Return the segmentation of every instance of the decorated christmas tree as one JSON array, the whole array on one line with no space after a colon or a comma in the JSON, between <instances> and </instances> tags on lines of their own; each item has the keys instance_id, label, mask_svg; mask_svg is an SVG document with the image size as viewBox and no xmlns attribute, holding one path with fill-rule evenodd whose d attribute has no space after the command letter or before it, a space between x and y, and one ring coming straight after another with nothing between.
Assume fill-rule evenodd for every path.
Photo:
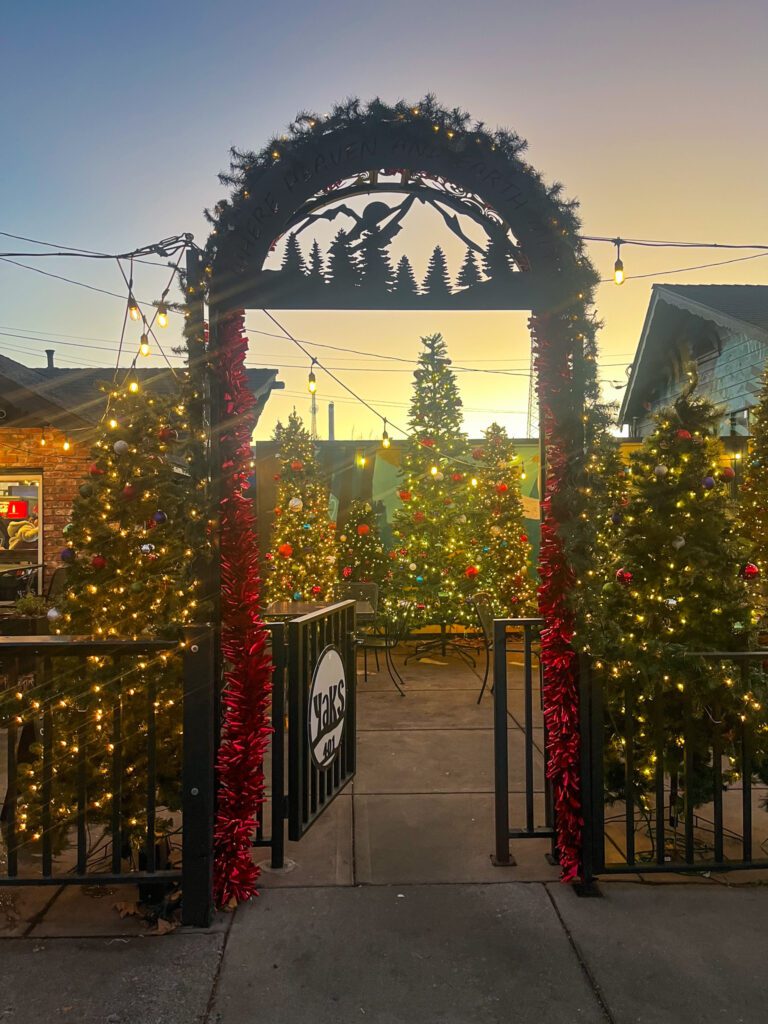
<instances>
[{"instance_id":1,"label":"decorated christmas tree","mask_svg":"<svg viewBox=\"0 0 768 1024\"><path fill-rule=\"evenodd\" d=\"M743 650L749 647L752 633L750 607L756 567L747 560L748 550L735 531L729 496L729 474L722 469L722 447L718 438L719 412L708 400L694 398L694 374L675 406L659 415L656 428L631 459L631 485L626 506L615 517L611 576L601 588L612 613L603 623L603 637L597 652L610 666L605 696L608 727L608 786L620 799L624 792L627 702L633 700L634 783L638 794L652 790L659 741L647 724L659 709L664 732L665 771L672 780L682 779L686 746L691 755L691 779L686 799L696 806L713 799L710 745L713 725L720 726L723 751L731 757L723 778L727 782L739 770L739 728L746 715L763 725L767 685L759 673L741 674L728 660L696 658L690 652ZM759 729L758 771L764 763L765 731Z\"/></svg>"},{"instance_id":2,"label":"decorated christmas tree","mask_svg":"<svg viewBox=\"0 0 768 1024\"><path fill-rule=\"evenodd\" d=\"M351 502L346 520L339 538L339 576L342 581L382 584L390 571L389 562L380 537L377 517L370 503L356 498Z\"/></svg>"},{"instance_id":3,"label":"decorated christmas tree","mask_svg":"<svg viewBox=\"0 0 768 1024\"><path fill-rule=\"evenodd\" d=\"M448 626L469 621L474 614L464 600L468 589L481 589L476 585L478 573L468 536L467 493L471 478L471 466L461 425L461 400L442 336L437 334L422 339L423 348L416 371L409 416L410 436L403 455L399 491L401 506L395 513L393 527L395 546L391 554L393 572L392 593L395 600L405 596L416 602L418 620L424 623L439 623Z\"/></svg>"},{"instance_id":4,"label":"decorated christmas tree","mask_svg":"<svg viewBox=\"0 0 768 1024\"><path fill-rule=\"evenodd\" d=\"M62 563L68 566L67 590L49 616L57 632L101 637L180 637L180 628L206 614L199 604L199 584L189 573L190 562L205 549L206 509L202 492L196 489L187 468L194 456L187 420L186 383L172 399L144 394L132 380L110 392L108 409L94 446L88 476L80 486L61 552ZM109 658L90 658L54 675L51 683L42 678L23 696L29 720L50 711L56 746L55 799L49 802L54 849L64 847L78 814L78 772L85 772L88 826L94 839L111 829L114 795L110 790L115 701L120 701L122 782L119 796L124 855L134 854L146 837L148 701L152 706L156 739L157 835L172 828L166 812L179 808L181 769L181 655L163 654L123 659L120 671ZM32 745L32 762L19 772L21 787L17 817L23 835L39 840L43 820L40 746Z\"/></svg>"},{"instance_id":5,"label":"decorated christmas tree","mask_svg":"<svg viewBox=\"0 0 768 1024\"><path fill-rule=\"evenodd\" d=\"M319 477L314 446L301 419L295 411L290 414L287 424L278 423L272 436L279 444L279 481L271 538L271 548L267 553L266 600L318 601L331 598L335 580L337 559L335 525L329 521L329 498L327 488Z\"/></svg>"},{"instance_id":6,"label":"decorated christmas tree","mask_svg":"<svg viewBox=\"0 0 768 1024\"><path fill-rule=\"evenodd\" d=\"M758 403L750 412L751 441L745 464L744 478L740 490L739 514L743 524L743 533L750 538L750 560L760 569L760 577L755 586L755 605L760 617L759 627L762 634L768 627L768 373L764 373Z\"/></svg>"},{"instance_id":7,"label":"decorated christmas tree","mask_svg":"<svg viewBox=\"0 0 768 1024\"><path fill-rule=\"evenodd\" d=\"M494 423L485 431L483 447L472 454L478 456L475 474L478 484L470 493L470 519L473 542L473 562L478 571L475 589L489 592L497 615L519 617L535 614L535 583L530 570L531 550L524 524L520 484L522 465L514 444L503 427Z\"/></svg>"}]
</instances>

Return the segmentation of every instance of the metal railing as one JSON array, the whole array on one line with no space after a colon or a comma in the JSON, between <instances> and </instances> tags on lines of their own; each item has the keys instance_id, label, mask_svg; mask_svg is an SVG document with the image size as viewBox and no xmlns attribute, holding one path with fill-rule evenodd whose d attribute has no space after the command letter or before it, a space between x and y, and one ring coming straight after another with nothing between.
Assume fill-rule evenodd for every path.
<instances>
[{"instance_id":1,"label":"metal railing","mask_svg":"<svg viewBox=\"0 0 768 1024\"><path fill-rule=\"evenodd\" d=\"M493 661L494 769L495 791L495 846L494 863L503 866L515 864L510 852L510 839L551 839L553 857L555 832L553 827L551 789L546 776L546 757L547 741L546 726L542 715L538 726L534 711L536 707L540 714L543 708L543 695L541 666L535 647L543 622L541 618L494 619L492 652ZM523 792L523 823L510 829L510 743L517 751L522 733L524 787ZM508 688L508 654L515 650L523 654L523 707L510 711ZM543 820L537 825L536 791L543 794ZM540 755L541 763L537 770L535 762L537 728L541 729ZM534 656L537 663L534 670Z\"/></svg>"},{"instance_id":2,"label":"metal railing","mask_svg":"<svg viewBox=\"0 0 768 1024\"><path fill-rule=\"evenodd\" d=\"M132 665L125 660L178 651L178 641L59 636L55 637L0 637L0 655L12 688L18 681L19 659L34 659L34 672L39 673L46 693L55 692L56 668L64 658L67 665L96 656L111 659L114 667L101 728L109 730L111 756L107 767L110 815L89 801L87 730L94 727L84 712L75 733L75 814L62 818L56 743L66 743L54 699L41 700L39 710L6 716L6 787L2 826L6 863L0 875L2 885L136 884L161 888L175 881L183 884L183 923L206 926L212 917L212 858L216 690L211 627L191 627L185 632L182 706L179 710L178 795L181 807L182 866L169 866L158 847L158 748L155 682L149 674L141 699L145 700L141 730L144 734L142 772L144 837L133 869L124 868L125 836L137 823L124 821L122 794L130 766L124 764L127 737L124 730L123 706ZM24 733L35 749L23 751L40 770L39 835L34 841L34 853L17 814L20 786L19 743ZM95 858L88 832L92 817L101 822L101 845ZM56 827L64 838L65 855L53 848Z\"/></svg>"},{"instance_id":3,"label":"metal railing","mask_svg":"<svg viewBox=\"0 0 768 1024\"><path fill-rule=\"evenodd\" d=\"M680 734L675 736L666 712L660 683L648 699L629 684L622 691L618 722L608 716L604 699L608 667L583 655L580 662L583 812L584 822L583 845L584 876L587 883L600 874L622 873L693 872L768 867L768 839L763 840L763 856L756 856L753 816L754 776L757 767L753 747L753 726L737 713L742 709L715 707L696 715L691 697L675 694L680 706ZM753 662L764 663L768 651L722 652L687 652L686 657L732 664L735 675L748 673ZM723 765L730 747L740 764L738 785L730 785ZM606 815L608 805L615 807L614 813Z\"/></svg>"}]
</instances>

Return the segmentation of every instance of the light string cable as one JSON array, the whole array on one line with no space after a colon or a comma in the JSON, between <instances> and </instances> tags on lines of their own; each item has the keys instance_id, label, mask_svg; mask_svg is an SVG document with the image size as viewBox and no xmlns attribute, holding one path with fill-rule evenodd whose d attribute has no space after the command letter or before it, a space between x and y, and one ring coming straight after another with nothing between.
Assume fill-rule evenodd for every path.
<instances>
[{"instance_id":1,"label":"light string cable","mask_svg":"<svg viewBox=\"0 0 768 1024\"><path fill-rule=\"evenodd\" d=\"M133 259L130 260L130 279L128 283L129 295L128 301L126 301L122 326L119 341L113 378L113 383L116 383L119 369L120 357L121 357L125 334L129 313L129 305L131 300L133 288ZM118 267L120 263L118 259Z\"/></svg>"},{"instance_id":2,"label":"light string cable","mask_svg":"<svg viewBox=\"0 0 768 1024\"><path fill-rule=\"evenodd\" d=\"M308 351L302 342L295 338L274 316L268 309L260 310L282 331L284 336L299 348L306 357L312 361L320 368L340 387L382 421L383 425L391 426L408 439L416 442L422 447L427 448L446 462L456 464L472 470L476 468L473 464L456 456L446 456L437 449L425 444L422 440L381 413L367 400L358 394Z\"/></svg>"}]
</instances>

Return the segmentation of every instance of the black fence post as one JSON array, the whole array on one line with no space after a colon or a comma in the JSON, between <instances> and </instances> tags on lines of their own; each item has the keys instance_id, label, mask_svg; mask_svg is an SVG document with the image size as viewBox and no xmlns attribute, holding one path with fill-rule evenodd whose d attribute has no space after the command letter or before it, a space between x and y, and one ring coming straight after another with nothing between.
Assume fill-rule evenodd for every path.
<instances>
[{"instance_id":1,"label":"black fence post","mask_svg":"<svg viewBox=\"0 0 768 1024\"><path fill-rule=\"evenodd\" d=\"M215 802L215 731L217 692L215 669L214 630L210 624L188 628L185 633L183 700L183 764L182 787L183 827L182 854L182 924L206 928L211 922L213 914L213 841Z\"/></svg>"},{"instance_id":2,"label":"black fence post","mask_svg":"<svg viewBox=\"0 0 768 1024\"><path fill-rule=\"evenodd\" d=\"M495 810L495 853L492 859L496 866L507 866L515 864L510 852L509 803L508 781L509 763L507 725L507 645L506 622L502 620L495 620L493 626L493 700L494 746Z\"/></svg>"},{"instance_id":3,"label":"black fence post","mask_svg":"<svg viewBox=\"0 0 768 1024\"><path fill-rule=\"evenodd\" d=\"M583 652L579 657L579 717L582 818L582 884L575 889L581 895L599 895L595 886L596 876L604 867L603 746L602 680L593 672L593 660Z\"/></svg>"},{"instance_id":4,"label":"black fence post","mask_svg":"<svg viewBox=\"0 0 768 1024\"><path fill-rule=\"evenodd\" d=\"M285 698L286 676L286 628L284 622L271 623L273 672L272 687L272 760L271 764L272 784L271 827L271 868L280 869L284 868L285 852L285 826L286 808L285 785Z\"/></svg>"}]
</instances>

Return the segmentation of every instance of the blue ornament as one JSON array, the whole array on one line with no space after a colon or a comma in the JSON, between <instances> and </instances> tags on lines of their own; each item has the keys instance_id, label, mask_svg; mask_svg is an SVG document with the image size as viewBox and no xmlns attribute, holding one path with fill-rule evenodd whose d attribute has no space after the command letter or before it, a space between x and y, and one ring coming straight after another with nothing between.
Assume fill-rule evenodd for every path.
<instances>
[{"instance_id":1,"label":"blue ornament","mask_svg":"<svg viewBox=\"0 0 768 1024\"><path fill-rule=\"evenodd\" d=\"M311 525L308 523L304 523L302 528L305 530L309 530L311 529Z\"/></svg>"},{"instance_id":2,"label":"blue ornament","mask_svg":"<svg viewBox=\"0 0 768 1024\"><path fill-rule=\"evenodd\" d=\"M482 549L484 553L486 553L490 551L490 548L486 546Z\"/></svg>"},{"instance_id":3,"label":"blue ornament","mask_svg":"<svg viewBox=\"0 0 768 1024\"><path fill-rule=\"evenodd\" d=\"M423 576L417 576L416 579L417 583L422 583L425 581L424 580Z\"/></svg>"},{"instance_id":4,"label":"blue ornament","mask_svg":"<svg viewBox=\"0 0 768 1024\"><path fill-rule=\"evenodd\" d=\"M502 541L501 543L501 547L506 548L508 545L507 541Z\"/></svg>"},{"instance_id":5,"label":"blue ornament","mask_svg":"<svg viewBox=\"0 0 768 1024\"><path fill-rule=\"evenodd\" d=\"M164 524L168 518L166 513L161 510L157 510L152 517L156 524Z\"/></svg>"},{"instance_id":6,"label":"blue ornament","mask_svg":"<svg viewBox=\"0 0 768 1024\"><path fill-rule=\"evenodd\" d=\"M61 551L60 556L60 560L63 562L68 563L73 561L75 557L75 551L71 548L67 547Z\"/></svg>"},{"instance_id":7,"label":"blue ornament","mask_svg":"<svg viewBox=\"0 0 768 1024\"><path fill-rule=\"evenodd\" d=\"M293 595L293 600L297 601L301 600L302 596L301 592L296 591Z\"/></svg>"},{"instance_id":8,"label":"blue ornament","mask_svg":"<svg viewBox=\"0 0 768 1024\"><path fill-rule=\"evenodd\" d=\"M708 490L714 488L715 484L714 478L710 476L706 476L702 481L702 486Z\"/></svg>"}]
</instances>

